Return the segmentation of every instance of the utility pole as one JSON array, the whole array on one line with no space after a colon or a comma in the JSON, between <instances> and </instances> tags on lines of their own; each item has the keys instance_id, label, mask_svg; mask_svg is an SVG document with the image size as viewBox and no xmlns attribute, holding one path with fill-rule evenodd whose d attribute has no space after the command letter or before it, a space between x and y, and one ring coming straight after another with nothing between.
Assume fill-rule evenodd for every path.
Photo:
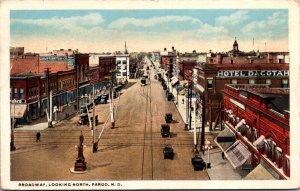
<instances>
[{"instance_id":1,"label":"utility pole","mask_svg":"<svg viewBox=\"0 0 300 191\"><path fill-rule=\"evenodd\" d=\"M10 151L12 151L16 150L16 148L14 144L14 133L15 119L15 101L17 100L14 99L13 101L12 99L13 103L14 108L13 106L14 109L12 122L11 127L11 138L10 147Z\"/></svg>"},{"instance_id":2,"label":"utility pole","mask_svg":"<svg viewBox=\"0 0 300 191\"><path fill-rule=\"evenodd\" d=\"M191 108L192 104L192 80L190 83L190 92L189 107L189 130L191 130L191 126L192 116Z\"/></svg>"},{"instance_id":3,"label":"utility pole","mask_svg":"<svg viewBox=\"0 0 300 191\"><path fill-rule=\"evenodd\" d=\"M114 110L112 102L113 102L113 80L114 82L113 78L114 72L113 70L111 82L110 95L110 108L111 122L112 126L111 128L113 129L115 125L114 116Z\"/></svg>"},{"instance_id":4,"label":"utility pole","mask_svg":"<svg viewBox=\"0 0 300 191\"><path fill-rule=\"evenodd\" d=\"M52 101L52 98L50 86L49 73L50 73L49 68L46 68L46 72L47 84L47 89L48 105L48 115L49 113L48 126L49 128L53 127L52 122L52 112L51 114L52 110L51 107L52 107L50 102Z\"/></svg>"},{"instance_id":5,"label":"utility pole","mask_svg":"<svg viewBox=\"0 0 300 191\"><path fill-rule=\"evenodd\" d=\"M93 138L92 140L93 144L92 143L93 147L93 152L94 154L97 150L97 143L95 141L95 125L96 127L95 122L95 96L94 83L93 85L93 99L92 97L93 101L93 122L92 126L93 134Z\"/></svg>"},{"instance_id":6,"label":"utility pole","mask_svg":"<svg viewBox=\"0 0 300 191\"><path fill-rule=\"evenodd\" d=\"M202 123L201 138L201 147L200 149L203 153L204 155L204 147L205 131L205 90L202 95Z\"/></svg>"}]
</instances>

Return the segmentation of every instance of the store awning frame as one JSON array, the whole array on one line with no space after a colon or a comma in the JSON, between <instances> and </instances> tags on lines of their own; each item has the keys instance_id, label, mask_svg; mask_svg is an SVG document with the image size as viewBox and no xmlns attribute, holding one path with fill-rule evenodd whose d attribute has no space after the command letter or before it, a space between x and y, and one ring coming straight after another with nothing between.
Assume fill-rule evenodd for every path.
<instances>
[{"instance_id":1,"label":"store awning frame","mask_svg":"<svg viewBox=\"0 0 300 191\"><path fill-rule=\"evenodd\" d=\"M14 119L23 118L25 113L27 109L27 104L23 103L17 103L15 104L11 103L10 106L10 110L11 118L16 118Z\"/></svg>"},{"instance_id":2,"label":"store awning frame","mask_svg":"<svg viewBox=\"0 0 300 191\"><path fill-rule=\"evenodd\" d=\"M180 81L178 79L176 76L175 78L173 78L171 82L172 86L173 86Z\"/></svg>"},{"instance_id":3,"label":"store awning frame","mask_svg":"<svg viewBox=\"0 0 300 191\"><path fill-rule=\"evenodd\" d=\"M263 135L261 135L258 139L253 142L253 145L256 147L264 143L265 136Z\"/></svg>"},{"instance_id":4,"label":"store awning frame","mask_svg":"<svg viewBox=\"0 0 300 191\"><path fill-rule=\"evenodd\" d=\"M229 161L231 164L235 169L243 165L248 159L251 155L250 151L238 140L230 146L224 153L226 157Z\"/></svg>"}]
</instances>

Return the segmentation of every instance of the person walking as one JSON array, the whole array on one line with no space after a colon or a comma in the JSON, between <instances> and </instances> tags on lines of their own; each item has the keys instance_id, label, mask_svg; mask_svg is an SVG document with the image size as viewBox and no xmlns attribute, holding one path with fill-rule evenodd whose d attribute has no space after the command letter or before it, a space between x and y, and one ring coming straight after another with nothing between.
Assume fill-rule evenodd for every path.
<instances>
[{"instance_id":1,"label":"person walking","mask_svg":"<svg viewBox=\"0 0 300 191\"><path fill-rule=\"evenodd\" d=\"M36 142L39 142L40 140L41 134L42 133L38 132L36 134Z\"/></svg>"},{"instance_id":2,"label":"person walking","mask_svg":"<svg viewBox=\"0 0 300 191\"><path fill-rule=\"evenodd\" d=\"M182 104L184 104L184 97L182 100Z\"/></svg>"}]
</instances>

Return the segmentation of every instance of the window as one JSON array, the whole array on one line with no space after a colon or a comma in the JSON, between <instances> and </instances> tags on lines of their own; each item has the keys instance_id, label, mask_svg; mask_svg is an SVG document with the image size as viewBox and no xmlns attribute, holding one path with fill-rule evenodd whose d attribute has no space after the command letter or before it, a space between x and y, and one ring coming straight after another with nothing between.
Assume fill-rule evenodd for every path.
<instances>
[{"instance_id":1,"label":"window","mask_svg":"<svg viewBox=\"0 0 300 191\"><path fill-rule=\"evenodd\" d=\"M249 61L250 64L253 64L254 62L251 58Z\"/></svg>"},{"instance_id":2,"label":"window","mask_svg":"<svg viewBox=\"0 0 300 191\"><path fill-rule=\"evenodd\" d=\"M276 163L278 167L278 168L282 168L283 159L282 150L281 148L277 147L276 148Z\"/></svg>"},{"instance_id":3,"label":"window","mask_svg":"<svg viewBox=\"0 0 300 191\"><path fill-rule=\"evenodd\" d=\"M117 62L117 65L120 65L121 63L121 61L119 59Z\"/></svg>"},{"instance_id":4,"label":"window","mask_svg":"<svg viewBox=\"0 0 300 191\"><path fill-rule=\"evenodd\" d=\"M250 84L255 84L255 79L249 79L248 82Z\"/></svg>"},{"instance_id":5,"label":"window","mask_svg":"<svg viewBox=\"0 0 300 191\"><path fill-rule=\"evenodd\" d=\"M16 88L14 88L14 97L12 98L17 99L19 99L18 94L18 89Z\"/></svg>"},{"instance_id":6,"label":"window","mask_svg":"<svg viewBox=\"0 0 300 191\"><path fill-rule=\"evenodd\" d=\"M125 65L127 64L126 60L123 60L122 64L123 62L123 65Z\"/></svg>"},{"instance_id":7,"label":"window","mask_svg":"<svg viewBox=\"0 0 300 191\"><path fill-rule=\"evenodd\" d=\"M125 72L123 72L123 76L126 76L128 74Z\"/></svg>"},{"instance_id":8,"label":"window","mask_svg":"<svg viewBox=\"0 0 300 191\"><path fill-rule=\"evenodd\" d=\"M22 88L20 88L20 99L24 100L24 89Z\"/></svg>"},{"instance_id":9,"label":"window","mask_svg":"<svg viewBox=\"0 0 300 191\"><path fill-rule=\"evenodd\" d=\"M212 79L208 79L207 82L207 87L208 89L212 89L213 87L213 80Z\"/></svg>"},{"instance_id":10,"label":"window","mask_svg":"<svg viewBox=\"0 0 300 191\"><path fill-rule=\"evenodd\" d=\"M282 88L288 88L289 84L288 83L288 79L282 79Z\"/></svg>"},{"instance_id":11,"label":"window","mask_svg":"<svg viewBox=\"0 0 300 191\"><path fill-rule=\"evenodd\" d=\"M271 85L271 79L266 79L266 84Z\"/></svg>"},{"instance_id":12,"label":"window","mask_svg":"<svg viewBox=\"0 0 300 191\"><path fill-rule=\"evenodd\" d=\"M279 63L284 63L283 59L279 59L279 61L278 59Z\"/></svg>"},{"instance_id":13,"label":"window","mask_svg":"<svg viewBox=\"0 0 300 191\"><path fill-rule=\"evenodd\" d=\"M12 88L10 88L10 99L12 99Z\"/></svg>"},{"instance_id":14,"label":"window","mask_svg":"<svg viewBox=\"0 0 300 191\"><path fill-rule=\"evenodd\" d=\"M236 79L232 79L231 82L231 84L237 84L237 80Z\"/></svg>"},{"instance_id":15,"label":"window","mask_svg":"<svg viewBox=\"0 0 300 191\"><path fill-rule=\"evenodd\" d=\"M290 176L290 160L289 156L285 155L286 157L286 175L289 176Z\"/></svg>"},{"instance_id":16,"label":"window","mask_svg":"<svg viewBox=\"0 0 300 191\"><path fill-rule=\"evenodd\" d=\"M233 64L233 60L231 58L231 64Z\"/></svg>"}]
</instances>

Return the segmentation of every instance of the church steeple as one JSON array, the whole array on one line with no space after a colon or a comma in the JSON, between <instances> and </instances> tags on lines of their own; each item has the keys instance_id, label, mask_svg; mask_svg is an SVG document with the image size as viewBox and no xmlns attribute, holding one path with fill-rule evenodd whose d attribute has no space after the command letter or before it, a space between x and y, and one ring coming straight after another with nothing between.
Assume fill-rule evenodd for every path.
<instances>
[{"instance_id":1,"label":"church steeple","mask_svg":"<svg viewBox=\"0 0 300 191\"><path fill-rule=\"evenodd\" d=\"M239 51L238 48L238 44L236 40L236 36L235 39L235 40L233 44L233 50L234 52L238 52Z\"/></svg>"},{"instance_id":2,"label":"church steeple","mask_svg":"<svg viewBox=\"0 0 300 191\"><path fill-rule=\"evenodd\" d=\"M126 40L125 42L125 54L128 54L127 45L126 44Z\"/></svg>"}]
</instances>

